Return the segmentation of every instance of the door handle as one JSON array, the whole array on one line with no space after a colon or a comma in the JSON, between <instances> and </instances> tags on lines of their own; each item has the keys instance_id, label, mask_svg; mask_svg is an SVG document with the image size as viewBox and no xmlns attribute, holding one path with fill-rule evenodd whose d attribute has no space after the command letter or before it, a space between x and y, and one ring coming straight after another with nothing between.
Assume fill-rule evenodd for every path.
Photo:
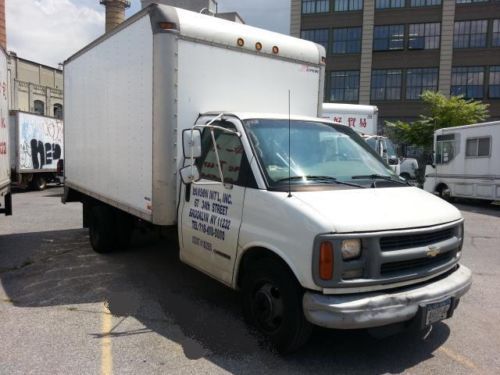
<instances>
[{"instance_id":1,"label":"door handle","mask_svg":"<svg viewBox=\"0 0 500 375\"><path fill-rule=\"evenodd\" d=\"M190 201L191 193L191 188L192 184L188 184L186 185L185 194L185 201L188 202Z\"/></svg>"}]
</instances>

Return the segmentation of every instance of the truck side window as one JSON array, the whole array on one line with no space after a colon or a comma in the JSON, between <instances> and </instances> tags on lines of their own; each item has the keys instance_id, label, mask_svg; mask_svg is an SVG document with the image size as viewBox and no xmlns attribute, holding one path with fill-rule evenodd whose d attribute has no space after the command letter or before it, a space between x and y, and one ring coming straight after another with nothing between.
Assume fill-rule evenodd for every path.
<instances>
[{"instance_id":1,"label":"truck side window","mask_svg":"<svg viewBox=\"0 0 500 375\"><path fill-rule=\"evenodd\" d=\"M436 158L435 160L436 164L446 164L450 162L455 156L459 152L456 148L457 142L455 134L444 134L436 136Z\"/></svg>"},{"instance_id":2,"label":"truck side window","mask_svg":"<svg viewBox=\"0 0 500 375\"><path fill-rule=\"evenodd\" d=\"M242 168L246 162L244 154L244 150L239 137L233 134L225 133L219 130L214 130L214 133L223 174L226 183L244 185L243 178ZM216 155L210 133L210 129L204 129L202 136L202 140L203 150L206 150L198 161L201 178L216 181L220 181ZM217 124L223 126L227 124Z\"/></svg>"}]
</instances>

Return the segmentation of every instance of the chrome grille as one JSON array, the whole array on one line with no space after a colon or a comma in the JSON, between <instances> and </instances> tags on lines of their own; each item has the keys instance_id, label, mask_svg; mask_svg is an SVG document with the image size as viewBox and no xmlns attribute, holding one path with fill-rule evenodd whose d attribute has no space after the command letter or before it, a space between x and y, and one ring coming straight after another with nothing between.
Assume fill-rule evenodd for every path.
<instances>
[{"instance_id":1,"label":"chrome grille","mask_svg":"<svg viewBox=\"0 0 500 375\"><path fill-rule=\"evenodd\" d=\"M443 265L455 257L456 251L450 251L444 254L440 254L435 257L430 257L413 259L382 264L381 269L381 276L387 276L391 273L403 271L410 270L418 272L420 268Z\"/></svg>"},{"instance_id":2,"label":"chrome grille","mask_svg":"<svg viewBox=\"0 0 500 375\"><path fill-rule=\"evenodd\" d=\"M455 232L455 228L450 228L442 230L433 232L422 233L418 234L400 235L396 236L384 237L380 238L380 247L382 251L400 250L403 249L425 246L438 242L446 240L454 236Z\"/></svg>"}]
</instances>

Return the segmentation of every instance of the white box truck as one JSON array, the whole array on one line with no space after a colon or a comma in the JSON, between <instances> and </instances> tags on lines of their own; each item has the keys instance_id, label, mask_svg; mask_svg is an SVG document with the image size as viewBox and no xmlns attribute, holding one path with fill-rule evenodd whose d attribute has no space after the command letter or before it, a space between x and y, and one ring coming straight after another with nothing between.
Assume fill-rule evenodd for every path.
<instances>
[{"instance_id":1,"label":"white box truck","mask_svg":"<svg viewBox=\"0 0 500 375\"><path fill-rule=\"evenodd\" d=\"M57 167L59 160L62 160L64 150L63 137L63 121L56 118L18 111L11 111L10 116L10 143L14 149L12 151L10 157L11 177L12 181L23 187L30 185L33 189L42 190L46 188L48 182L59 182L57 175Z\"/></svg>"},{"instance_id":2,"label":"white box truck","mask_svg":"<svg viewBox=\"0 0 500 375\"><path fill-rule=\"evenodd\" d=\"M7 72L7 53L0 45L0 214L11 215L12 213L12 202L10 188L10 170L9 157L10 151L8 121L8 107Z\"/></svg>"},{"instance_id":3,"label":"white box truck","mask_svg":"<svg viewBox=\"0 0 500 375\"><path fill-rule=\"evenodd\" d=\"M322 103L325 49L310 42L154 3L68 59L65 64L65 200L83 202L84 225L89 227L91 246L100 253L126 245L135 222L140 221L155 227L174 226L178 229L180 260L243 294L245 315L283 352L294 350L306 341L313 325L341 329L413 326L421 330L451 316L460 299L471 286L471 270L459 264L463 238L463 218L457 209L437 197L401 182L359 135L351 129L317 117Z\"/></svg>"},{"instance_id":4,"label":"white box truck","mask_svg":"<svg viewBox=\"0 0 500 375\"><path fill-rule=\"evenodd\" d=\"M378 110L377 106L367 105L336 103L322 103L321 117L343 125L348 126L362 135L367 142L385 161L393 169L396 174L400 174L400 162L396 152L396 148L390 139L384 136L377 135L378 121Z\"/></svg>"},{"instance_id":5,"label":"white box truck","mask_svg":"<svg viewBox=\"0 0 500 375\"><path fill-rule=\"evenodd\" d=\"M500 121L475 124L463 126L445 128L437 130L434 135L434 164L426 166L424 189L429 192L434 193L446 199L455 198L468 198L489 201L500 200Z\"/></svg>"}]
</instances>

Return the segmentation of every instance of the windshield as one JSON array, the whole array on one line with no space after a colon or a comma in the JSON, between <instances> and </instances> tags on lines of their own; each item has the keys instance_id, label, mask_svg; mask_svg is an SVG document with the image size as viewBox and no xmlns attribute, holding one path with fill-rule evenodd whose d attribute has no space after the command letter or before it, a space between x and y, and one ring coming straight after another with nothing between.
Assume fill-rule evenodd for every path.
<instances>
[{"instance_id":1,"label":"windshield","mask_svg":"<svg viewBox=\"0 0 500 375\"><path fill-rule=\"evenodd\" d=\"M358 176L366 176L368 181L372 175L384 176L397 179L392 170L385 165L382 160L367 144L363 139L352 130L345 126L309 121L290 121L290 143L289 139L289 120L278 120L260 119L245 121L244 124L260 163L270 186L276 186L290 183L296 184L341 183L351 183L362 184ZM289 160L290 164L290 180L289 177Z\"/></svg>"}]
</instances>

